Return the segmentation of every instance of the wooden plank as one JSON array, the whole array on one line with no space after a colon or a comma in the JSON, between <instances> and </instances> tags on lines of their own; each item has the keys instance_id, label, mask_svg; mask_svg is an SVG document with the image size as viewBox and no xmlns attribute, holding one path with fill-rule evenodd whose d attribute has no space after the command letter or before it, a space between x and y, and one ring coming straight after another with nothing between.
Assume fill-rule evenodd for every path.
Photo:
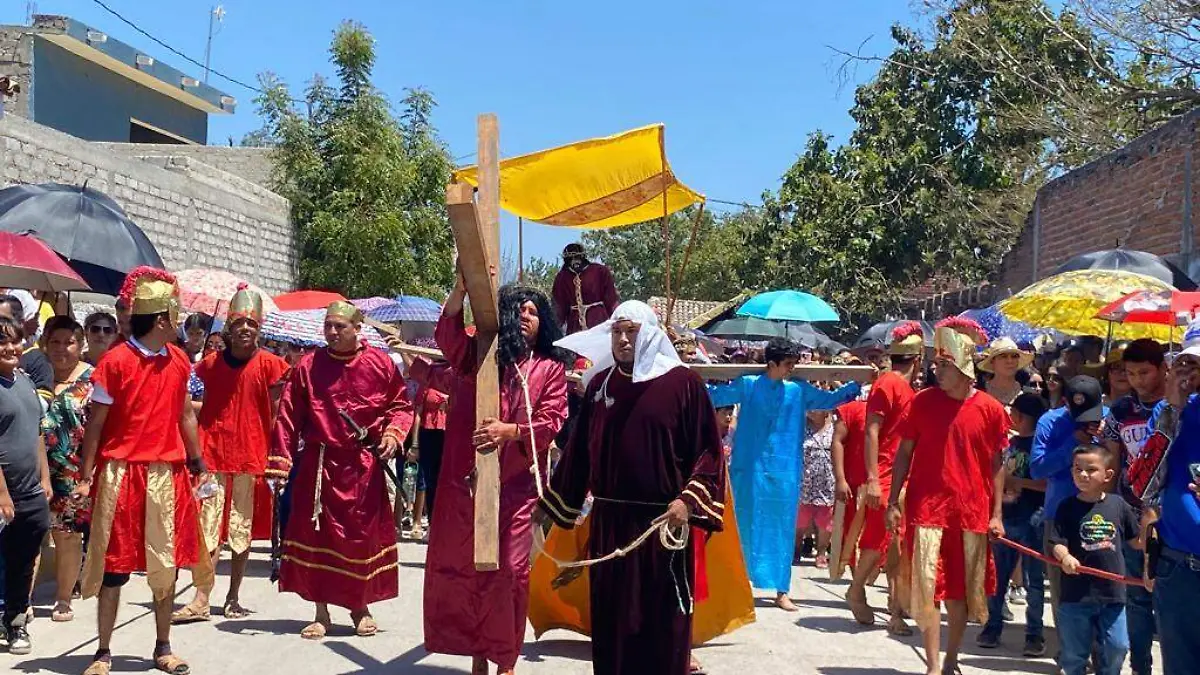
<instances>
[{"instance_id":1,"label":"wooden plank","mask_svg":"<svg viewBox=\"0 0 1200 675\"><path fill-rule=\"evenodd\" d=\"M831 365L813 365L798 365L790 375L790 379L813 381L847 381L870 382L874 380L876 371L871 366ZM731 380L744 375L761 374L766 370L765 365L757 364L694 364L689 366L705 379L714 380Z\"/></svg>"},{"instance_id":2,"label":"wooden plank","mask_svg":"<svg viewBox=\"0 0 1200 675\"><path fill-rule=\"evenodd\" d=\"M499 246L499 206L500 202L498 120L494 114L482 114L477 119L479 183L477 198L477 237L467 237L469 245L478 245L483 261L475 272L476 282L473 290L469 276L467 280L476 326L479 363L476 379L476 417L477 427L485 418L500 418L500 380L496 354L499 323L497 299L500 255ZM480 571L494 571L499 569L499 529L500 471L498 452L476 452L475 464L474 557L476 569ZM463 251L461 240L459 244L460 262Z\"/></svg>"},{"instance_id":3,"label":"wooden plank","mask_svg":"<svg viewBox=\"0 0 1200 675\"><path fill-rule=\"evenodd\" d=\"M491 257L482 215L474 200L474 188L468 184L454 183L446 187L446 199L448 214L457 249L459 264L462 269L476 329L483 332L498 332L497 285L498 253ZM495 226L498 232L498 216ZM496 246L498 249L498 233Z\"/></svg>"}]
</instances>

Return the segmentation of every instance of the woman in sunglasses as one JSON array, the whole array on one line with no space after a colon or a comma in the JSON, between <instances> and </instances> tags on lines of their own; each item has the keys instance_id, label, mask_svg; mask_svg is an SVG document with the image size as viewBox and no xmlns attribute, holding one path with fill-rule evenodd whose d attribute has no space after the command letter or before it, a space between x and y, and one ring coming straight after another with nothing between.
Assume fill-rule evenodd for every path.
<instances>
[{"instance_id":1,"label":"woman in sunglasses","mask_svg":"<svg viewBox=\"0 0 1200 675\"><path fill-rule=\"evenodd\" d=\"M114 315L106 312L95 312L86 317L84 325L87 348L82 360L93 366L97 364L100 357L111 347L117 336L117 321Z\"/></svg>"}]
</instances>

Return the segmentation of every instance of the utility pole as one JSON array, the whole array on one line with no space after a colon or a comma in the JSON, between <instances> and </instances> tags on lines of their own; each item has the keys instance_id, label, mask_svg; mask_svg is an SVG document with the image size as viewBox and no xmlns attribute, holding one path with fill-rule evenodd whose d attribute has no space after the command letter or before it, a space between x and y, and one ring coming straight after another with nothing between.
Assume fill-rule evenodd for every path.
<instances>
[{"instance_id":1,"label":"utility pole","mask_svg":"<svg viewBox=\"0 0 1200 675\"><path fill-rule=\"evenodd\" d=\"M205 52L204 65L204 76L203 81L206 85L208 81L212 42L214 35L214 24L223 24L225 11L222 5L216 5L210 12L208 32ZM219 34L220 26L216 26L216 32Z\"/></svg>"},{"instance_id":2,"label":"utility pole","mask_svg":"<svg viewBox=\"0 0 1200 675\"><path fill-rule=\"evenodd\" d=\"M33 0L27 0L26 7L26 25L32 26L33 22L33 18L37 13L37 3Z\"/></svg>"}]
</instances>

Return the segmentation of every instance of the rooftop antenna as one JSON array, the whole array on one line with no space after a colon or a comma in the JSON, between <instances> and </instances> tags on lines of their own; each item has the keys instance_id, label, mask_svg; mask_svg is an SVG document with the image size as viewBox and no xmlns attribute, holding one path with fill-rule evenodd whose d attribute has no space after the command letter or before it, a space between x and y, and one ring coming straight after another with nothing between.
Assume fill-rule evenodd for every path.
<instances>
[{"instance_id":1,"label":"rooftop antenna","mask_svg":"<svg viewBox=\"0 0 1200 675\"><path fill-rule=\"evenodd\" d=\"M222 5L217 5L211 9L205 53L204 64L204 76L203 83L208 84L209 70L212 42L215 35L218 34L223 26L223 19L225 15L225 11Z\"/></svg>"}]
</instances>

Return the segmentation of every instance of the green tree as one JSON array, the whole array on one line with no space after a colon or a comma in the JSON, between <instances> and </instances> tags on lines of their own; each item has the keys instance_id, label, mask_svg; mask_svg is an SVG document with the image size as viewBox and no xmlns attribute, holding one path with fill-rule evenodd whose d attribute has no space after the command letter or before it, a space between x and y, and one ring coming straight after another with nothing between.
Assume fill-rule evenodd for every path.
<instances>
[{"instance_id":1,"label":"green tree","mask_svg":"<svg viewBox=\"0 0 1200 675\"><path fill-rule=\"evenodd\" d=\"M708 300L724 300L737 295L743 290L742 263L749 254L742 242L749 223L755 220L754 216L744 213L714 215L709 209L703 212L689 264L680 281L682 266L697 207L691 207L668 217L673 289L678 298ZM656 220L618 229L589 231L584 233L582 240L590 255L604 262L612 270L621 299L645 300L652 296L663 296L665 291L666 249L660 221Z\"/></svg>"},{"instance_id":2,"label":"green tree","mask_svg":"<svg viewBox=\"0 0 1200 675\"><path fill-rule=\"evenodd\" d=\"M552 295L554 281L561 267L561 263L557 261L549 261L540 257L534 257L525 262L523 283L538 289L545 293L548 297Z\"/></svg>"},{"instance_id":3,"label":"green tree","mask_svg":"<svg viewBox=\"0 0 1200 675\"><path fill-rule=\"evenodd\" d=\"M335 86L316 76L304 91L304 101L294 101L286 84L269 72L259 77L264 93L255 99L265 126L247 138L247 142L274 147L276 189L291 201L300 247L300 283L306 287L334 290L351 297L390 296L400 293L440 297L452 282L453 242L444 206L444 191L452 166L448 152L429 121L436 101L423 89L410 89L402 101L399 119L392 114L388 100L371 82L376 56L374 39L361 25L347 21L336 30L329 52L337 75Z\"/></svg>"}]
</instances>

